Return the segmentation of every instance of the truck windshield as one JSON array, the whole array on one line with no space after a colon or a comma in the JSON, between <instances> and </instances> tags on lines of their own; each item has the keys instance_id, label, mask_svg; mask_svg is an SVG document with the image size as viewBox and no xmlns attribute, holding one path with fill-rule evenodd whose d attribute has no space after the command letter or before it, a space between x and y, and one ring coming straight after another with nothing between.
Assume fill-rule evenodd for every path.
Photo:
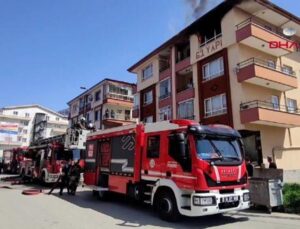
<instances>
[{"instance_id":1,"label":"truck windshield","mask_svg":"<svg viewBox=\"0 0 300 229\"><path fill-rule=\"evenodd\" d=\"M214 160L235 161L239 161L243 158L242 157L240 146L237 140L235 139L226 139L206 138L198 138L196 144L197 148L197 152L200 157L201 158L205 160L210 160L210 161Z\"/></svg>"}]
</instances>

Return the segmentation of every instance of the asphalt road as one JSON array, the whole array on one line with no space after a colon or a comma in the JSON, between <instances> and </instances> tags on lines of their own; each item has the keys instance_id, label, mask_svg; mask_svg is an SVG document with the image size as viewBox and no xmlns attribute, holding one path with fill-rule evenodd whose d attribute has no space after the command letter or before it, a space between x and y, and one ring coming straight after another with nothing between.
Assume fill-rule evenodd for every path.
<instances>
[{"instance_id":1,"label":"asphalt road","mask_svg":"<svg viewBox=\"0 0 300 229\"><path fill-rule=\"evenodd\" d=\"M103 202L96 199L92 195L91 191L80 188L76 196L65 195L59 197L57 189L52 196L44 193L33 196L21 195L22 190L30 188L33 186L13 185L11 189L0 188L0 229L41 229L45 228L66 229L70 228L75 229L114 228L127 228L129 227L142 228L237 228L241 229L254 228L272 229L277 228L281 229L286 228L300 228L300 216L275 213L270 215L265 213L258 213L250 211L239 212L235 212L220 216L214 216L194 218L183 218L182 222L174 223L162 222L149 207L130 202L122 197L118 196L107 202ZM0 181L0 186L9 185ZM43 192L50 190L46 188Z\"/></svg>"}]
</instances>

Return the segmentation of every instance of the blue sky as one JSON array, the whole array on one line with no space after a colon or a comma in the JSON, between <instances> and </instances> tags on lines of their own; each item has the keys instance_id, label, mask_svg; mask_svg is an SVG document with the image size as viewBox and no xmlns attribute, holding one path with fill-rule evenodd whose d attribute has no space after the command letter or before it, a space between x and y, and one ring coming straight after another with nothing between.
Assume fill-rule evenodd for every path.
<instances>
[{"instance_id":1,"label":"blue sky","mask_svg":"<svg viewBox=\"0 0 300 229\"><path fill-rule=\"evenodd\" d=\"M81 93L80 86L89 87L106 77L132 82L136 81L135 75L127 72L127 68L182 29L190 22L189 16L189 9L184 0L45 0L0 0L0 107L14 105L37 103L55 110L59 110L67 107L66 102ZM299 16L300 8L294 5L296 1L274 0L273 2ZM221 0L210 0L213 6Z\"/></svg>"}]
</instances>

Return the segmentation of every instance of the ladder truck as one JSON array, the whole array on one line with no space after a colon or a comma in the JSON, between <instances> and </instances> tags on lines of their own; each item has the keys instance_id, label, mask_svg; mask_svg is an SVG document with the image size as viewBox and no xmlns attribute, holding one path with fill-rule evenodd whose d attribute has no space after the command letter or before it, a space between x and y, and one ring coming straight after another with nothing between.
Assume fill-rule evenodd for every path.
<instances>
[{"instance_id":1,"label":"ladder truck","mask_svg":"<svg viewBox=\"0 0 300 229\"><path fill-rule=\"evenodd\" d=\"M151 205L163 220L172 221L178 220L181 215L192 217L222 213L233 210L240 210L249 208L250 204L247 175L244 156L243 144L239 133L230 127L222 125L211 125L205 126L190 120L174 120L155 123L131 125L113 128L88 134L85 161L85 168L84 179L85 183L100 199L104 199L109 192L120 193Z\"/></svg>"},{"instance_id":2,"label":"ladder truck","mask_svg":"<svg viewBox=\"0 0 300 229\"><path fill-rule=\"evenodd\" d=\"M68 128L65 134L55 136L47 138L37 140L31 144L28 148L27 156L30 160L22 161L20 172L21 176L39 180L45 183L53 183L57 181L60 175L63 165L68 162L69 159L76 160L81 160L84 153L86 137L90 130L71 127L73 128Z\"/></svg>"}]
</instances>

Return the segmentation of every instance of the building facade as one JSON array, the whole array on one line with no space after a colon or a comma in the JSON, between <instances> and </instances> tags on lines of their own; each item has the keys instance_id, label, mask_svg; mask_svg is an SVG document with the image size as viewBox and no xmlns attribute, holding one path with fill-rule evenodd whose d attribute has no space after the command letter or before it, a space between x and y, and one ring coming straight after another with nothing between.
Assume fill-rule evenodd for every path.
<instances>
[{"instance_id":1,"label":"building facade","mask_svg":"<svg viewBox=\"0 0 300 229\"><path fill-rule=\"evenodd\" d=\"M17 106L5 107L0 109L0 152L3 152L3 150L18 147L28 146L33 139L35 134L35 138L40 137L49 137L65 133L66 129L68 126L68 119L67 117L49 109L38 105L25 105L23 106ZM43 125L38 132L33 129L38 125L37 121L39 120L39 123ZM39 135L36 134L39 132Z\"/></svg>"},{"instance_id":2,"label":"building facade","mask_svg":"<svg viewBox=\"0 0 300 229\"><path fill-rule=\"evenodd\" d=\"M127 70L137 75L137 92L134 97L134 116L145 122L152 122L169 119L192 119L204 124L212 124L217 123L229 125L239 130L244 140L247 155L258 164L267 163L267 156L272 156L279 167L288 170L300 170L300 115L298 107L300 96L299 82L300 70L300 23L300 19L266 0L253 0L249 1L225 1L173 37Z\"/></svg>"},{"instance_id":3,"label":"building facade","mask_svg":"<svg viewBox=\"0 0 300 229\"><path fill-rule=\"evenodd\" d=\"M73 99L68 103L70 111L69 117L71 124L73 124L79 121L82 116L89 122L93 123L96 129L104 129L133 123L137 120L132 117L133 101L133 93L136 89L136 85L129 83L121 81L110 79L104 79L81 94Z\"/></svg>"}]
</instances>

